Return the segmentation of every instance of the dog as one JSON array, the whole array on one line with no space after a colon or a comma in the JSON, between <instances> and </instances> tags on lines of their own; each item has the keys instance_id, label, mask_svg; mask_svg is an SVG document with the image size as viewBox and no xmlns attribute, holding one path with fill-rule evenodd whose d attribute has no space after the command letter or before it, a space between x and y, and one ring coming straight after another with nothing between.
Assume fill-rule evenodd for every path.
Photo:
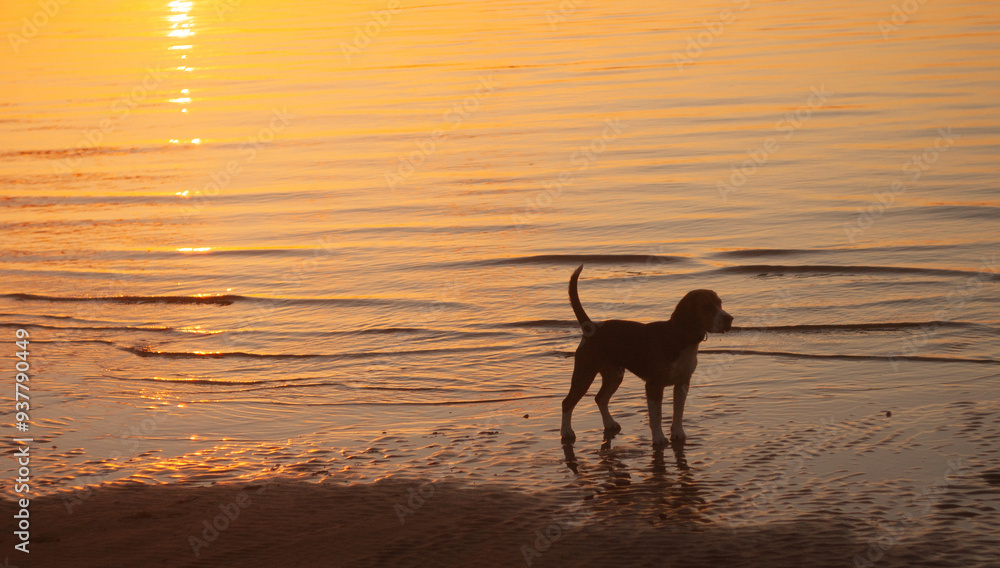
<instances>
[{"instance_id":1,"label":"dog","mask_svg":"<svg viewBox=\"0 0 1000 568\"><path fill-rule=\"evenodd\" d=\"M625 320L611 320L595 323L586 314L579 299L577 285L583 264L573 274L569 282L570 303L583 331L583 337L575 353L575 363L569 392L562 404L561 436L564 443L572 443L576 439L571 424L572 411L588 390L599 372L602 377L601 387L595 398L603 420L606 436L612 436L622 429L612 417L608 407L610 399L620 386L626 369L645 381L649 421L654 446L661 447L668 443L661 424L662 400L665 386L673 386L673 412L669 441L681 447L687 439L682 425L684 408L691 377L696 367L698 346L710 333L724 333L732 329L733 317L722 309L721 299L714 291L701 289L688 292L678 303L669 320L644 324Z\"/></svg>"}]
</instances>

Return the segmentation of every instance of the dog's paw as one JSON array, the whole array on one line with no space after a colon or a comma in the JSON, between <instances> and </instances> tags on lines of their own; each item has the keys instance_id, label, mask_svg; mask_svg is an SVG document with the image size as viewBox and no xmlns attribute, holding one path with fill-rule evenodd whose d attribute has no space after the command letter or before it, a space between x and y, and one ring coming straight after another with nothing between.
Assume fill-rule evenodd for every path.
<instances>
[{"instance_id":1,"label":"dog's paw","mask_svg":"<svg viewBox=\"0 0 1000 568\"><path fill-rule=\"evenodd\" d=\"M574 431L570 429L571 430L561 430L561 441L565 443L570 443L575 442L576 438Z\"/></svg>"},{"instance_id":2,"label":"dog's paw","mask_svg":"<svg viewBox=\"0 0 1000 568\"><path fill-rule=\"evenodd\" d=\"M659 448L667 446L669 442L668 438L661 433L653 436L653 446Z\"/></svg>"},{"instance_id":3,"label":"dog's paw","mask_svg":"<svg viewBox=\"0 0 1000 568\"><path fill-rule=\"evenodd\" d=\"M686 435L682 427L671 427L671 433L670 440L673 444L678 445L684 445L686 441Z\"/></svg>"},{"instance_id":4,"label":"dog's paw","mask_svg":"<svg viewBox=\"0 0 1000 568\"><path fill-rule=\"evenodd\" d=\"M615 421L611 421L610 423L605 425L605 434L615 434L619 433L622 429L621 425Z\"/></svg>"}]
</instances>

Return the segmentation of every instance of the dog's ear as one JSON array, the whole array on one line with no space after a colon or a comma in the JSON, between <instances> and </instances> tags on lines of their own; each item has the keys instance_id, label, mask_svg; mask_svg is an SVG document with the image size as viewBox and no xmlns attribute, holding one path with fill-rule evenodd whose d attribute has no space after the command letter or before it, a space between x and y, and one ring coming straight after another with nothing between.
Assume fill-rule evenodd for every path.
<instances>
[{"instance_id":1,"label":"dog's ear","mask_svg":"<svg viewBox=\"0 0 1000 568\"><path fill-rule=\"evenodd\" d=\"M703 290L694 290L689 292L680 300L671 316L671 321L675 324L678 334L685 343L697 343L703 340L707 332L701 312L703 304Z\"/></svg>"}]
</instances>

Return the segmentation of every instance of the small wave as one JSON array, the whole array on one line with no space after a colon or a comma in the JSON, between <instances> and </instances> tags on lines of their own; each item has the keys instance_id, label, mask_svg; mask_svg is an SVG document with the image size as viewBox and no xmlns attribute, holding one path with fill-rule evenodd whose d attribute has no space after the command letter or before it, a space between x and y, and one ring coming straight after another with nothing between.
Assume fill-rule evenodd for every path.
<instances>
[{"instance_id":1,"label":"small wave","mask_svg":"<svg viewBox=\"0 0 1000 568\"><path fill-rule=\"evenodd\" d=\"M310 338L323 337L333 337L375 335L384 335L403 334L407 335L424 334L445 334L449 332L430 328L408 327L371 327L358 329L346 329L326 331L309 330L305 331L280 331L259 329L241 330L237 332L240 336L259 336L269 340L277 338L291 338L306 337ZM183 331L189 333L225 333L228 331L213 331L207 332L199 330L190 330L180 329L176 331Z\"/></svg>"},{"instance_id":2,"label":"small wave","mask_svg":"<svg viewBox=\"0 0 1000 568\"><path fill-rule=\"evenodd\" d=\"M539 264L568 265L591 264L641 264L651 266L663 264L683 262L688 259L681 257L658 255L606 254L598 254L596 255L541 255L485 260L474 264L485 265L516 265Z\"/></svg>"},{"instance_id":3,"label":"small wave","mask_svg":"<svg viewBox=\"0 0 1000 568\"><path fill-rule=\"evenodd\" d=\"M339 382L291 382L276 384L266 384L272 381L248 381L244 382L234 381L213 381L209 380L200 382L199 384L210 384L231 386L236 385L247 385L251 388L243 388L214 392L229 393L243 393L248 392L293 389L305 389L327 387L346 387L350 389L407 392L425 392L429 391L446 393L447 389L439 387L385 387L363 386L357 387L349 386ZM170 381L174 382L192 382L190 381Z\"/></svg>"},{"instance_id":4,"label":"small wave","mask_svg":"<svg viewBox=\"0 0 1000 568\"><path fill-rule=\"evenodd\" d=\"M117 175L104 172L76 172L72 176L72 183L84 184L99 183L106 185L110 184L120 189L125 183L150 185L163 183L165 180L176 179L180 176L158 172L154 175L135 173ZM167 197L157 195L147 196L120 194L116 195L112 193L98 196L62 195L41 195L35 193L9 196L3 198L5 203L18 203L22 201L29 203L48 202L58 205L68 203L104 203L111 199L141 200ZM0 185L13 186L39 186L52 187L52 174L20 174L18 175L0 175ZM11 155L38 155L36 151L28 151L0 153L0 156ZM23 152L36 152L33 154L27 154ZM175 201L176 197L168 196Z\"/></svg>"},{"instance_id":5,"label":"small wave","mask_svg":"<svg viewBox=\"0 0 1000 568\"><path fill-rule=\"evenodd\" d=\"M111 147L103 146L44 149L16 150L0 151L0 158L24 158L55 159L109 155L114 156L145 152L151 152L168 150L189 149L189 145L168 144L170 145L158 145L127 147Z\"/></svg>"},{"instance_id":6,"label":"small wave","mask_svg":"<svg viewBox=\"0 0 1000 568\"><path fill-rule=\"evenodd\" d=\"M849 331L899 331L918 328L973 328L984 327L979 324L970 322L952 321L930 321L928 322L892 322L845 324L811 324L768 326L748 326L744 327L734 326L732 331L743 332L804 332Z\"/></svg>"},{"instance_id":7,"label":"small wave","mask_svg":"<svg viewBox=\"0 0 1000 568\"><path fill-rule=\"evenodd\" d=\"M550 394L515 397L446 401L431 401L427 402L413 401L400 401L396 400L386 401L360 401L338 402L293 402L278 400L269 400L269 404L284 406L315 406L319 407L334 406L452 406L486 404L548 398L560 398L564 395ZM194 403L202 401L190 401Z\"/></svg>"},{"instance_id":8,"label":"small wave","mask_svg":"<svg viewBox=\"0 0 1000 568\"><path fill-rule=\"evenodd\" d=\"M162 326L151 327L143 326L116 326L90 325L63 326L34 323L22 323L0 322L0 328L30 328L58 331L101 331L124 332L144 332L195 335L214 335L227 333L227 330L208 330ZM296 333L292 332L279 333L271 331L241 330L239 335L252 335L261 334L269 337L280 336L333 336L380 335L403 334L443 334L447 332L425 328L387 327L385 328L370 328L354 330L344 330L325 332L317 332L313 331ZM462 332L458 336L467 335L473 336L479 335L471 332ZM10 314L11 318L17 314ZM0 314L2 316L9 314Z\"/></svg>"},{"instance_id":9,"label":"small wave","mask_svg":"<svg viewBox=\"0 0 1000 568\"><path fill-rule=\"evenodd\" d=\"M401 387L379 386L352 386L351 388L362 390L392 391L446 391L441 387Z\"/></svg>"},{"instance_id":10,"label":"small wave","mask_svg":"<svg viewBox=\"0 0 1000 568\"><path fill-rule=\"evenodd\" d=\"M113 341L102 339L80 339L58 340L48 340L32 339L30 343L37 344L95 344L115 346L116 345Z\"/></svg>"},{"instance_id":11,"label":"small wave","mask_svg":"<svg viewBox=\"0 0 1000 568\"><path fill-rule=\"evenodd\" d=\"M335 306L364 307L380 306L391 307L410 307L442 309L447 308L467 308L471 306L466 303L431 300L416 300L392 298L312 298L290 299L278 299L272 300L261 298L265 302L296 304L314 304Z\"/></svg>"},{"instance_id":12,"label":"small wave","mask_svg":"<svg viewBox=\"0 0 1000 568\"><path fill-rule=\"evenodd\" d=\"M839 247L808 249L740 249L719 251L708 255L713 258L732 259L777 257L797 256L836 255L842 254L853 256L859 253L916 252L947 254L951 250L961 250L965 248L957 245L890 245L888 246L853 247Z\"/></svg>"},{"instance_id":13,"label":"small wave","mask_svg":"<svg viewBox=\"0 0 1000 568\"><path fill-rule=\"evenodd\" d=\"M140 381L147 382L202 385L247 386L265 384L271 381L263 380L248 380L244 381L217 379L209 379L167 378L156 377L152 378L132 378L126 379L126 382Z\"/></svg>"},{"instance_id":14,"label":"small wave","mask_svg":"<svg viewBox=\"0 0 1000 568\"><path fill-rule=\"evenodd\" d=\"M741 250L723 251L717 252L710 255L716 258L752 258L793 256L803 254L811 254L837 252L843 251L848 249L817 249L813 250L805 249L739 249Z\"/></svg>"},{"instance_id":15,"label":"small wave","mask_svg":"<svg viewBox=\"0 0 1000 568\"><path fill-rule=\"evenodd\" d=\"M158 195L113 195L81 196L53 195L23 195L4 198L5 205L21 208L38 207L36 208L64 207L77 205L88 206L122 207L128 205L171 205L176 202L176 198L172 196ZM93 224L95 220L72 220L64 219L60 220L42 222L34 221L29 222L31 227L54 226L63 226L81 224ZM41 177L39 184L52 184L51 177ZM15 227L26 223L9 223L4 226ZM3 184L3 176L0 176L0 184ZM164 180L157 179L161 184Z\"/></svg>"},{"instance_id":16,"label":"small wave","mask_svg":"<svg viewBox=\"0 0 1000 568\"><path fill-rule=\"evenodd\" d=\"M12 293L8 294L0 294L0 298L6 298L24 301L70 302L99 302L121 304L169 304L214 305L226 306L238 302L248 302L273 306L300 305L321 305L361 307L382 306L399 307L397 306L447 308L466 308L470 306L464 303L429 300L416 300L388 298L271 298L231 294L217 295L167 296L142 296L136 295L84 297L43 295L22 293Z\"/></svg>"},{"instance_id":17,"label":"small wave","mask_svg":"<svg viewBox=\"0 0 1000 568\"><path fill-rule=\"evenodd\" d=\"M0 322L0 327L9 328L31 328L44 329L58 331L131 331L154 332L189 332L185 330L180 330L170 327L163 326L157 327L127 326L59 326L33 323L27 324ZM192 331L189 333L201 333L206 334L223 333L218 331Z\"/></svg>"},{"instance_id":18,"label":"small wave","mask_svg":"<svg viewBox=\"0 0 1000 568\"><path fill-rule=\"evenodd\" d=\"M122 350L143 357L159 357L180 359L187 358L200 359L213 358L217 359L228 358L253 358L276 359L317 358L323 355L309 354L264 354L248 352L226 352L206 351L184 352L159 351L144 347L116 346Z\"/></svg>"},{"instance_id":19,"label":"small wave","mask_svg":"<svg viewBox=\"0 0 1000 568\"><path fill-rule=\"evenodd\" d=\"M407 327L373 327L369 328L332 330L328 331L318 331L314 330L304 331L291 331L259 330L246 330L232 331L241 336L259 336L269 340L277 338L295 338L306 337L310 338L323 337L333 337L379 335L391 335L395 334L406 335L428 334L443 335L450 332L429 328ZM192 334L210 334L229 333L231 330L216 330L210 331L187 329L176 329L175 331ZM140 330L145 328L135 328Z\"/></svg>"},{"instance_id":20,"label":"small wave","mask_svg":"<svg viewBox=\"0 0 1000 568\"><path fill-rule=\"evenodd\" d=\"M335 354L272 354L234 351L230 352L210 351L177 352L171 351L160 351L145 347L135 347L116 345L118 349L143 357L158 357L180 359L238 359L242 358L261 359L300 359L319 358L331 360L344 360L365 359L375 357L393 357L415 355L437 355L455 353L499 351L510 349L505 346L454 347L450 348L387 351L353 352Z\"/></svg>"},{"instance_id":21,"label":"small wave","mask_svg":"<svg viewBox=\"0 0 1000 568\"><path fill-rule=\"evenodd\" d=\"M960 221L976 222L980 220L995 221L1000 213L1000 207L985 203L973 204L943 203L907 208L903 211L922 219L929 215Z\"/></svg>"},{"instance_id":22,"label":"small wave","mask_svg":"<svg viewBox=\"0 0 1000 568\"><path fill-rule=\"evenodd\" d=\"M497 327L506 328L579 328L580 324L574 320L558 320L549 319L545 320L530 320L515 322L500 323Z\"/></svg>"},{"instance_id":23,"label":"small wave","mask_svg":"<svg viewBox=\"0 0 1000 568\"><path fill-rule=\"evenodd\" d=\"M560 398L564 395L549 394L545 395L533 395L513 397L451 401L415 402L407 402L369 403L359 403L362 404L379 404L396 405L419 406L447 406L470 405L496 403L548 398Z\"/></svg>"},{"instance_id":24,"label":"small wave","mask_svg":"<svg viewBox=\"0 0 1000 568\"><path fill-rule=\"evenodd\" d=\"M0 297L26 301L69 302L99 302L121 304L198 304L229 305L237 301L247 299L247 297L236 295L152 296L137 296L133 295L111 296L80 297L68 296L58 296L18 293L0 295Z\"/></svg>"},{"instance_id":25,"label":"small wave","mask_svg":"<svg viewBox=\"0 0 1000 568\"><path fill-rule=\"evenodd\" d=\"M333 382L327 382L309 383L304 382L300 383L288 383L259 386L255 386L251 388L243 388L216 392L229 393L242 393L246 392L292 389L299 389L325 387L342 387L343 383Z\"/></svg>"},{"instance_id":26,"label":"small wave","mask_svg":"<svg viewBox=\"0 0 1000 568\"><path fill-rule=\"evenodd\" d=\"M434 330L423 328L393 327L387 327L385 328L369 328L357 330L350 330L330 332L334 335L371 335L394 334L398 333L403 334L430 333L436 332Z\"/></svg>"},{"instance_id":27,"label":"small wave","mask_svg":"<svg viewBox=\"0 0 1000 568\"><path fill-rule=\"evenodd\" d=\"M241 248L239 249L234 249L190 250L172 250L162 251L158 254L165 256L175 256L179 255L186 256L193 253L199 256L230 256L243 257L276 256L284 258L291 257L314 257L317 253L317 249L305 248ZM324 255L338 254L337 253L328 251L324 251ZM152 253L145 253L145 257L149 257Z\"/></svg>"},{"instance_id":28,"label":"small wave","mask_svg":"<svg viewBox=\"0 0 1000 568\"><path fill-rule=\"evenodd\" d=\"M816 275L839 274L912 274L930 276L977 276L985 280L1000 281L1000 274L986 274L967 270L924 268L910 267L847 265L744 265L719 268L712 271L719 273L744 274L753 274L759 276L783 276L789 274L812 274Z\"/></svg>"},{"instance_id":29,"label":"small wave","mask_svg":"<svg viewBox=\"0 0 1000 568\"><path fill-rule=\"evenodd\" d=\"M991 359L978 359L951 357L921 356L867 355L819 354L773 351L763 351L743 349L704 349L699 352L705 354L722 354L749 355L806 359L868 360L874 360L890 362L895 361L908 361L933 362L991 364L1000 364L1000 361Z\"/></svg>"}]
</instances>

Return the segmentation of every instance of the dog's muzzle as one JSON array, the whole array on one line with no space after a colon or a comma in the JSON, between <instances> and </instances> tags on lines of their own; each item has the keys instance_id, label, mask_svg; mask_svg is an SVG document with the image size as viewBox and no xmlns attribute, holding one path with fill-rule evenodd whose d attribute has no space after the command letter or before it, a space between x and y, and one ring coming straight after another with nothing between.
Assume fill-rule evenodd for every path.
<instances>
[{"instance_id":1,"label":"dog's muzzle","mask_svg":"<svg viewBox=\"0 0 1000 568\"><path fill-rule=\"evenodd\" d=\"M719 310L713 323L715 324L712 331L716 333L724 333L730 331L732 328L733 317L723 310Z\"/></svg>"}]
</instances>

